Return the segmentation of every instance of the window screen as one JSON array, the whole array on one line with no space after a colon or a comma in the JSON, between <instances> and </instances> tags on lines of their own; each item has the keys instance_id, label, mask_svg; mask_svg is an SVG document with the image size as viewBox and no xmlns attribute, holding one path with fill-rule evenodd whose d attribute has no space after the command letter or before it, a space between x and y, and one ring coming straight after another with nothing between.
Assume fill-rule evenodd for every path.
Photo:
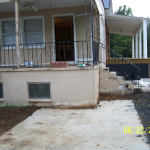
<instances>
[{"instance_id":1,"label":"window screen","mask_svg":"<svg viewBox=\"0 0 150 150\"><path fill-rule=\"evenodd\" d=\"M3 85L4 84L0 83L0 98L3 98Z\"/></svg>"},{"instance_id":2,"label":"window screen","mask_svg":"<svg viewBox=\"0 0 150 150\"><path fill-rule=\"evenodd\" d=\"M3 40L3 45L9 45L16 44L15 28L15 21L4 21L3 23L2 21L2 26Z\"/></svg>"},{"instance_id":3,"label":"window screen","mask_svg":"<svg viewBox=\"0 0 150 150\"><path fill-rule=\"evenodd\" d=\"M35 98L33 99L37 98L35 99L44 98L50 98L50 83L35 83L33 84L28 84L29 96L30 99Z\"/></svg>"},{"instance_id":4,"label":"window screen","mask_svg":"<svg viewBox=\"0 0 150 150\"><path fill-rule=\"evenodd\" d=\"M24 28L25 40L25 44L32 44L39 43L43 43L43 32L42 19L35 19L31 20L24 20Z\"/></svg>"}]
</instances>

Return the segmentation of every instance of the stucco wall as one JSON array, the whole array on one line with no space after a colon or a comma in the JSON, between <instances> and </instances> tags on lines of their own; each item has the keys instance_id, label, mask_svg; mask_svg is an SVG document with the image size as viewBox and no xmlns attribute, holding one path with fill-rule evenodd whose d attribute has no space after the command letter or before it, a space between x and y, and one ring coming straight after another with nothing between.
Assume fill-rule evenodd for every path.
<instances>
[{"instance_id":1,"label":"stucco wall","mask_svg":"<svg viewBox=\"0 0 150 150\"><path fill-rule=\"evenodd\" d=\"M87 70L75 69L46 69L42 68L40 69L26 69L14 70L8 69L7 72L5 71L0 72L0 80L3 84L3 86L4 102L0 102L0 106L8 104L13 105L25 105L32 104L38 106L44 106L58 108L62 107L63 108L77 108L96 107L99 96L98 84L99 76L99 69L92 69L92 68ZM28 99L28 90L27 83L29 82L50 82L51 86L51 98L49 99L38 99L41 102L37 103L36 104L37 99L36 99L34 100L35 102L30 103L26 100L31 100L33 99ZM50 100L53 102L43 102L46 100Z\"/></svg>"}]
</instances>

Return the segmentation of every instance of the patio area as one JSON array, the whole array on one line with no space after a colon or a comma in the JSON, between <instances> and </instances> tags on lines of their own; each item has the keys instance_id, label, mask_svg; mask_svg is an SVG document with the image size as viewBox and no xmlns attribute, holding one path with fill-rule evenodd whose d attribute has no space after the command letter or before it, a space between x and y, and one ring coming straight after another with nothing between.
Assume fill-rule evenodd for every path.
<instances>
[{"instance_id":1,"label":"patio area","mask_svg":"<svg viewBox=\"0 0 150 150\"><path fill-rule=\"evenodd\" d=\"M15 149L19 150L22 149L33 149L70 149L74 150L77 149L111 149L115 150L119 149L126 150L124 149L133 150L149 150L149 145L147 144L147 140L144 134L138 133L136 129L133 133L134 127L143 127L133 103L131 100L118 100L114 101L103 101L98 105L97 109L76 110L42 109L37 111L30 117L0 137L0 149L6 150ZM132 130L132 133L123 133L126 132L125 128L129 128L130 126Z\"/></svg>"}]
</instances>

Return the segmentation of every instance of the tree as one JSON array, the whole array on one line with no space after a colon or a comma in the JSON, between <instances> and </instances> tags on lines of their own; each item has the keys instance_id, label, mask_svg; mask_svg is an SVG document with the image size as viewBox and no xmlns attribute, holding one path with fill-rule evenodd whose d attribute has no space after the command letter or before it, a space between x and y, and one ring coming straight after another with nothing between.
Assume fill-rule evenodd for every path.
<instances>
[{"instance_id":1,"label":"tree","mask_svg":"<svg viewBox=\"0 0 150 150\"><path fill-rule=\"evenodd\" d=\"M130 7L128 9L126 5L122 5L124 6L120 6L119 9L114 13L117 14L129 16L133 16L132 11Z\"/></svg>"},{"instance_id":2,"label":"tree","mask_svg":"<svg viewBox=\"0 0 150 150\"><path fill-rule=\"evenodd\" d=\"M114 49L115 51L124 57L131 57L132 55L132 37L130 36L122 35L114 34L110 34L110 48ZM133 16L132 11L130 7L128 9L126 5L122 6L120 6L118 10L114 13L117 14L129 16Z\"/></svg>"}]
</instances>

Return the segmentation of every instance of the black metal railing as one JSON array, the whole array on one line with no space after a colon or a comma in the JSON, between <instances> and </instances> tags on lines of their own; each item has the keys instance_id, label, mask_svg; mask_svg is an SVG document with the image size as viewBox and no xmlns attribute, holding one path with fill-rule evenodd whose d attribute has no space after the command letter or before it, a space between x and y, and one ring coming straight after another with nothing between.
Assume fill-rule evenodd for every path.
<instances>
[{"instance_id":1,"label":"black metal railing","mask_svg":"<svg viewBox=\"0 0 150 150\"><path fill-rule=\"evenodd\" d=\"M99 45L100 50L103 49L106 51L106 62L103 63L106 63L106 67L107 65L110 69L110 71L114 71L118 74L116 75L122 76L126 79L124 80L139 80L141 79L140 74L141 69L139 68L135 65L129 61L113 50L105 45L101 43L100 42L100 47Z\"/></svg>"},{"instance_id":2,"label":"black metal railing","mask_svg":"<svg viewBox=\"0 0 150 150\"><path fill-rule=\"evenodd\" d=\"M21 67L35 67L46 66L50 66L50 63L56 63L60 62L60 64L67 62L69 66L70 65L77 65L80 63L82 63L88 65L93 65L93 60L91 54L92 52L93 54L92 50L88 50L86 41L66 41L62 42L50 42L46 43L26 44L20 44L20 53L21 63ZM3 67L11 67L16 66L16 45L0 45L0 66Z\"/></svg>"}]
</instances>

